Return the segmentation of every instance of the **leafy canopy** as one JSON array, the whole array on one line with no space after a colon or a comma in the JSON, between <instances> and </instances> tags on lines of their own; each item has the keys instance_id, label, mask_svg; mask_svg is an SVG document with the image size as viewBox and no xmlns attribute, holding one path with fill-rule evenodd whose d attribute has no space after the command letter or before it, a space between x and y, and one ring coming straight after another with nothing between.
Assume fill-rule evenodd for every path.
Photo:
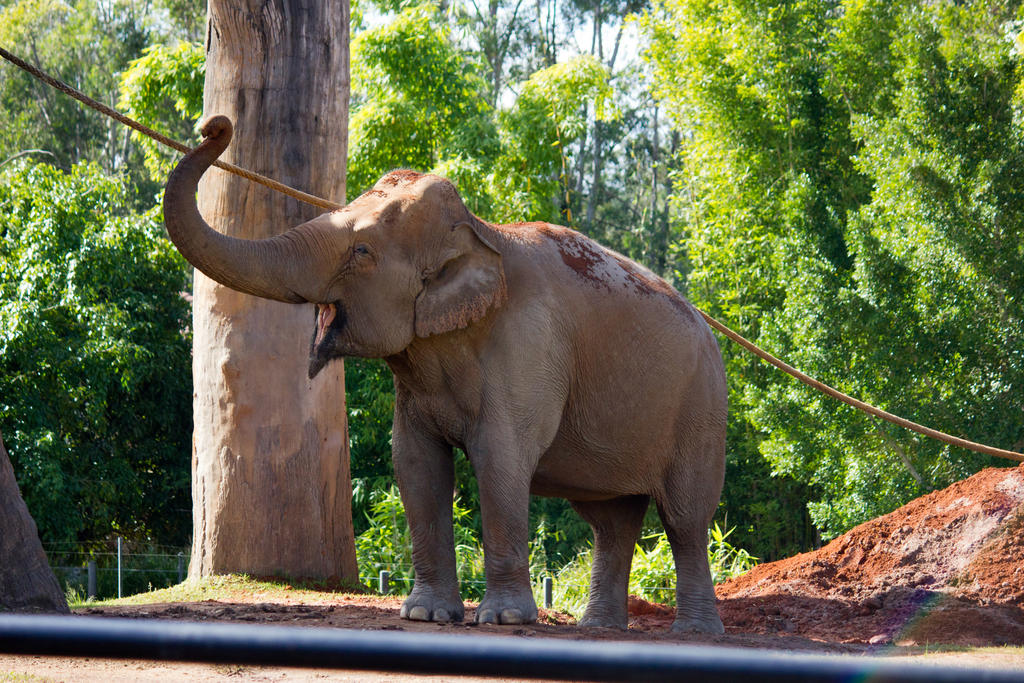
<instances>
[{"instance_id":1,"label":"leafy canopy","mask_svg":"<svg viewBox=\"0 0 1024 683\"><path fill-rule=\"evenodd\" d=\"M77 542L103 539L113 531L138 539L160 539L180 544L187 540L189 524L188 490L191 412L189 305L182 295L189 285L185 263L165 238L158 213L134 214L130 189L123 179L108 176L93 164L77 165L68 174L47 165L11 164L0 174L0 423L28 506L46 542Z\"/></svg>"},{"instance_id":2,"label":"leafy canopy","mask_svg":"<svg viewBox=\"0 0 1024 683\"><path fill-rule=\"evenodd\" d=\"M1020 3L830 0L787 2L724 0L666 0L642 20L659 93L687 140L683 150L686 193L676 199L692 269L687 282L693 301L805 371L845 391L908 418L981 441L1019 449L1024 443L1019 421L1024 365L1018 349L1024 323L1020 302L1022 206L1020 72L1014 36L1006 33L1021 17ZM768 475L758 456L763 456L775 481L790 480L805 489L814 523L828 537L994 462L874 421L782 377L726 345L731 404L730 463L725 500L745 494L729 487L733 473L748 469Z\"/></svg>"},{"instance_id":3,"label":"leafy canopy","mask_svg":"<svg viewBox=\"0 0 1024 683\"><path fill-rule=\"evenodd\" d=\"M144 50L142 56L132 61L120 77L118 106L126 115L175 140L184 142L192 139L195 125L202 115L203 93L205 74L205 50L201 44L183 42L173 49L161 44L151 45ZM132 131L132 138L142 147L146 167L154 181L163 184L180 157L179 153L140 133Z\"/></svg>"},{"instance_id":4,"label":"leafy canopy","mask_svg":"<svg viewBox=\"0 0 1024 683\"><path fill-rule=\"evenodd\" d=\"M479 157L492 155L497 141L490 107L483 95L486 85L472 67L471 57L457 48L436 9L429 5L420 5L403 10L389 23L357 35L353 42L353 112L350 124L350 139L347 182L350 195L354 196L366 190L384 174L398 166L424 171L444 166L463 192L471 207L481 208L484 197L474 194L472 182L459 183L480 174Z\"/></svg>"},{"instance_id":5,"label":"leafy canopy","mask_svg":"<svg viewBox=\"0 0 1024 683\"><path fill-rule=\"evenodd\" d=\"M17 0L0 8L0 43L62 80L110 105L114 105L118 74L146 47L151 35L148 23L143 20L143 3L135 0L104 1L100 0ZM120 125L43 84L5 62L0 73L0 162L31 149L37 159L53 163L66 170L81 161L96 161L108 172L124 170L130 174L138 158ZM133 180L144 180L140 173Z\"/></svg>"}]
</instances>

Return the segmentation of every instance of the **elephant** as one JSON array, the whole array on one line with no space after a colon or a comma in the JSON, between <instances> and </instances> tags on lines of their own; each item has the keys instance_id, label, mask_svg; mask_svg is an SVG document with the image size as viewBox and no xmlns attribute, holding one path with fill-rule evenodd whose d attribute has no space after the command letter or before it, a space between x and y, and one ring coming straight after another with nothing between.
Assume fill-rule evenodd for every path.
<instances>
[{"instance_id":1,"label":"elephant","mask_svg":"<svg viewBox=\"0 0 1024 683\"><path fill-rule=\"evenodd\" d=\"M393 464L410 531L415 581L399 613L405 619L441 622L465 619L457 581L453 533L454 447L465 451L479 485L486 591L475 613L478 623L523 624L538 619L528 571L528 508L530 495L563 497L594 528L593 569L582 626L627 628L628 581L632 556L651 498L666 530L676 567L677 610L672 630L723 633L706 553L707 531L719 501L724 478L727 392L721 351L706 322L687 300L656 274L573 230L541 222L498 225L472 215L449 180L408 170L393 170L350 204L263 240L236 239L214 231L201 217L195 198L199 178L230 144L232 123L220 115L204 122L202 144L182 159L168 179L163 203L167 233L182 255L201 272L231 289L278 301L316 304L308 367L310 379L334 358L382 357L394 376Z\"/></svg>"}]
</instances>

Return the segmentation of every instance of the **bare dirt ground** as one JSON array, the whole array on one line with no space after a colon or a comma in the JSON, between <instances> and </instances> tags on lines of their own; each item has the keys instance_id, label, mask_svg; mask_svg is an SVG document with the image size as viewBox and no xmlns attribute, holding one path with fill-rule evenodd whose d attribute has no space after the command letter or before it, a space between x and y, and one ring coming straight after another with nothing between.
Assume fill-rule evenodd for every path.
<instances>
[{"instance_id":1,"label":"bare dirt ground","mask_svg":"<svg viewBox=\"0 0 1024 683\"><path fill-rule=\"evenodd\" d=\"M217 600L86 607L76 613L107 617L249 622L355 629L580 640L613 640L714 645L854 656L879 655L953 666L992 666L1024 670L1024 472L1021 468L989 469L856 528L818 550L756 567L745 575L718 587L719 608L727 631L722 637L669 634L672 609L631 598L629 630L580 629L569 615L543 610L537 624L511 627L474 624L472 603L462 624L434 624L400 620L400 598L291 589L219 591ZM295 681L330 680L430 681L441 677L146 662L0 656L0 680L22 680L4 672L22 672L47 680L101 681L213 679Z\"/></svg>"}]
</instances>

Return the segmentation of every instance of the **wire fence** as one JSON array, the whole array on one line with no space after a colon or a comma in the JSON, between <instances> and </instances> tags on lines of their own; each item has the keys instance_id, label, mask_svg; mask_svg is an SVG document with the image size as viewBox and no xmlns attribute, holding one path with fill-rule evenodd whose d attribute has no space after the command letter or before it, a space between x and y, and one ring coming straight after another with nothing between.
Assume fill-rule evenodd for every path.
<instances>
[{"instance_id":1,"label":"wire fence","mask_svg":"<svg viewBox=\"0 0 1024 683\"><path fill-rule=\"evenodd\" d=\"M170 546L146 546L141 549L133 549L123 539L117 538L112 542L99 542L88 544L102 549L83 551L77 543L49 543L44 546L50 565L65 592L87 599L106 599L127 596L173 586L183 582L188 574L189 548ZM363 569L377 570L377 575L361 575L358 580L367 589L384 593L404 594L411 590L413 581L411 565L368 565ZM462 587L481 587L486 583L481 579L460 579Z\"/></svg>"},{"instance_id":2,"label":"wire fence","mask_svg":"<svg viewBox=\"0 0 1024 683\"><path fill-rule=\"evenodd\" d=\"M82 598L103 599L121 597L172 586L182 582L187 575L188 561L188 548L154 545L137 546L117 537L113 540L84 544L89 550L81 550L83 544L57 543L43 544L51 567L65 593Z\"/></svg>"},{"instance_id":3,"label":"wire fence","mask_svg":"<svg viewBox=\"0 0 1024 683\"><path fill-rule=\"evenodd\" d=\"M124 597L181 584L188 576L189 548L183 548L175 552L128 552L123 545L120 555L115 551L67 551L47 545L45 549L52 569L65 592L78 598L99 600ZM411 568L395 565L379 565L377 574L359 576L359 581L366 589L384 594L403 595L411 591L414 581ZM460 587L463 591L482 592L486 582L482 579L460 578ZM537 576L534 582L550 581L551 577Z\"/></svg>"},{"instance_id":4,"label":"wire fence","mask_svg":"<svg viewBox=\"0 0 1024 683\"><path fill-rule=\"evenodd\" d=\"M66 594L77 601L119 598L174 586L183 582L188 577L189 547L129 544L119 537L114 540L92 543L96 550L81 550L81 544L59 543L44 544L50 565ZM415 579L411 565L396 563L364 563L359 581L365 589L382 594L405 595L411 591ZM555 576L541 567L532 573L531 579L538 601L548 608L553 606ZM486 583L483 578L459 575L460 591L471 599L482 597ZM662 595L669 600L674 589L671 585L637 586L644 595ZM377 574L365 574L368 569Z\"/></svg>"}]
</instances>

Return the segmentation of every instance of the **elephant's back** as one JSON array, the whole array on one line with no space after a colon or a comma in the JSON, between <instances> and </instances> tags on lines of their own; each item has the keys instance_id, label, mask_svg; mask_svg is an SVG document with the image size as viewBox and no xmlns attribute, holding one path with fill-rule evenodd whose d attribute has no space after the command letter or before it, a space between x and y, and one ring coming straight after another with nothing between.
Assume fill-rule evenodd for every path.
<instances>
[{"instance_id":1,"label":"elephant's back","mask_svg":"<svg viewBox=\"0 0 1024 683\"><path fill-rule=\"evenodd\" d=\"M525 223L500 227L512 238L514 250L524 253L520 269L527 271L518 278L525 289L536 292L538 282L548 293L554 293L560 305L571 308L574 315L585 318L592 314L605 318L613 314L619 322L630 327L645 326L652 330L667 330L690 346L714 342L708 326L693 306L667 282L645 267L605 247L574 230L545 223Z\"/></svg>"},{"instance_id":2,"label":"elephant's back","mask_svg":"<svg viewBox=\"0 0 1024 683\"><path fill-rule=\"evenodd\" d=\"M715 397L725 395L724 367L717 341L700 313L677 291L650 270L575 231L542 223L517 226L529 273L515 277L526 291L523 298L545 301L544 307L564 323L560 331L572 337L570 366L576 395L603 396L612 404L643 405L663 414L694 409L680 405L689 397L705 396L705 405L715 404L714 412L725 409ZM520 288L512 280L509 294Z\"/></svg>"}]
</instances>

